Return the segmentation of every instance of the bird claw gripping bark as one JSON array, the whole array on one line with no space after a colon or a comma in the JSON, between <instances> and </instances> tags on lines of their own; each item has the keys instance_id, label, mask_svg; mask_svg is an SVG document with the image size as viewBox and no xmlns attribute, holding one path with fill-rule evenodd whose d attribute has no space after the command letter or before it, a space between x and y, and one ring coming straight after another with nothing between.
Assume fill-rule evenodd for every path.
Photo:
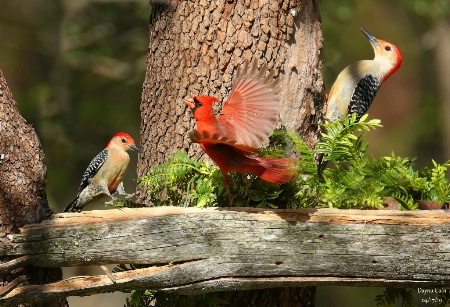
<instances>
[{"instance_id":1,"label":"bird claw gripping bark","mask_svg":"<svg viewBox=\"0 0 450 307\"><path fill-rule=\"evenodd\" d=\"M125 188L124 190L123 182L121 182L117 188L115 193L119 195L121 199L131 199L135 194L136 193L132 193L130 194L126 193Z\"/></svg>"},{"instance_id":2,"label":"bird claw gripping bark","mask_svg":"<svg viewBox=\"0 0 450 307\"><path fill-rule=\"evenodd\" d=\"M130 194L126 193L123 185L123 182L121 182L118 186L116 190L112 195L110 194L111 200L104 203L106 205L108 205L120 209L118 210L123 210L122 206L120 205L115 205L114 202L117 201L121 201L119 200L125 201L130 200L135 194L136 193L132 193Z\"/></svg>"}]
</instances>

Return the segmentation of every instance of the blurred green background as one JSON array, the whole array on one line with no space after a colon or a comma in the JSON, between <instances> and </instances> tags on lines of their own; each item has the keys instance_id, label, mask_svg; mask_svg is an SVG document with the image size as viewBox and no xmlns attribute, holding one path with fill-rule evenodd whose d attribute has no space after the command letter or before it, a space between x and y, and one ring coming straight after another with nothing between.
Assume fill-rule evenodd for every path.
<instances>
[{"instance_id":1,"label":"blurred green background","mask_svg":"<svg viewBox=\"0 0 450 307\"><path fill-rule=\"evenodd\" d=\"M103 149L109 140L118 131L128 132L139 145L140 112L139 107L147 53L149 9L148 1L109 1L63 0L54 1L38 0L22 1L4 0L0 12L0 67L3 71L23 117L35 127L41 139L48 168L47 192L50 206L60 211L75 197L82 174L93 157ZM126 190L134 191L136 173L135 169L137 158L133 151L125 186Z\"/></svg>"},{"instance_id":2,"label":"blurred green background","mask_svg":"<svg viewBox=\"0 0 450 307\"><path fill-rule=\"evenodd\" d=\"M102 150L112 135L119 131L129 132L139 145L140 112L139 108L148 44L148 25L150 8L147 0L30 0L26 1L2 0L0 11L0 64L23 117L36 128L43 144L48 171L47 192L50 206L59 212L75 197L82 174L92 158ZM324 42L324 80L328 91L337 75L345 66L357 60L374 58L372 48L359 29L363 27L380 39L386 40L398 46L403 56L403 66L383 85L370 110L370 118L380 118L385 127L367 135L370 142L369 153L375 156L388 155L393 151L398 155L416 157L418 169L431 164L431 158L442 163L450 158L450 104L450 0L369 0L365 1L347 0L338 1L322 0L319 4L322 17ZM382 289L361 289L367 296L350 295L338 287L318 287L318 306L373 306L374 293L380 293ZM110 300L111 294L71 300L72 306L123 306L123 298ZM124 185L128 192L134 191L136 176L136 154L131 153L132 158ZM90 208L104 208L101 204Z\"/></svg>"}]
</instances>

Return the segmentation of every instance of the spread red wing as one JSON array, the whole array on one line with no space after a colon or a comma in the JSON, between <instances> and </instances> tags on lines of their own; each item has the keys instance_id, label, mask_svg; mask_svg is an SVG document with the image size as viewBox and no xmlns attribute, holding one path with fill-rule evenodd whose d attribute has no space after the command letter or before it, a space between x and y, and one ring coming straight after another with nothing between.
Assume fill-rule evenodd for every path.
<instances>
[{"instance_id":1,"label":"spread red wing","mask_svg":"<svg viewBox=\"0 0 450 307\"><path fill-rule=\"evenodd\" d=\"M243 145L237 144L235 140L229 139L228 137L221 135L217 133L211 135L211 134L206 131L201 132L195 129L188 131L188 135L192 142L199 143L220 144L218 143L230 145L240 150L247 155L251 155L259 152L259 148L254 148Z\"/></svg>"},{"instance_id":2,"label":"spread red wing","mask_svg":"<svg viewBox=\"0 0 450 307\"><path fill-rule=\"evenodd\" d=\"M230 95L223 106L222 112L218 118L219 122L226 129L227 133L228 139L235 142L234 147L252 148L254 152L258 151L262 144L268 142L268 138L272 133L279 114L280 105L277 81L274 81L272 75L262 78L266 70L265 64L257 73L255 63L248 69L246 64L243 72L238 72L237 78L232 88Z\"/></svg>"}]
</instances>

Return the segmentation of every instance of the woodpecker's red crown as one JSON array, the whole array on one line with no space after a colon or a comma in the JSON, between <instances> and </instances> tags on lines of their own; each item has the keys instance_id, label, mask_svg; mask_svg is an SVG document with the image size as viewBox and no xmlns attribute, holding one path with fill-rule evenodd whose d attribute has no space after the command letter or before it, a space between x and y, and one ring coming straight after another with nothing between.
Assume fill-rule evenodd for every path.
<instances>
[{"instance_id":1,"label":"woodpecker's red crown","mask_svg":"<svg viewBox=\"0 0 450 307\"><path fill-rule=\"evenodd\" d=\"M382 80L382 82L383 82L400 68L402 61L402 56L399 49L393 44L382 40L378 40L379 43L381 47L375 51L375 55L377 56L377 52L382 56L389 60L392 66L390 70L385 74Z\"/></svg>"},{"instance_id":2,"label":"woodpecker's red crown","mask_svg":"<svg viewBox=\"0 0 450 307\"><path fill-rule=\"evenodd\" d=\"M374 50L375 56L374 60L379 62L380 67L378 68L384 72L381 78L381 82L383 82L400 68L402 61L402 56L399 49L393 44L383 40L377 39L371 34L366 30L362 28L361 30L364 34L369 40Z\"/></svg>"},{"instance_id":3,"label":"woodpecker's red crown","mask_svg":"<svg viewBox=\"0 0 450 307\"><path fill-rule=\"evenodd\" d=\"M112 138L106 147L106 148L110 148L112 146L118 146L125 150L126 151L131 149L132 150L140 152L140 150L135 144L135 142L133 138L128 134L124 132L117 132Z\"/></svg>"}]
</instances>

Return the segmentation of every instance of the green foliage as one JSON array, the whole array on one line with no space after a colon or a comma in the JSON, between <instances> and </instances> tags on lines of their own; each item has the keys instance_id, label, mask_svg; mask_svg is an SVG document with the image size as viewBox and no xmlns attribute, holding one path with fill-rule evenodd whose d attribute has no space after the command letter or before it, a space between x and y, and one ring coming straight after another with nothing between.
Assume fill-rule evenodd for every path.
<instances>
[{"instance_id":1,"label":"green foliage","mask_svg":"<svg viewBox=\"0 0 450 307\"><path fill-rule=\"evenodd\" d=\"M148 307L152 306L159 307L175 307L179 306L188 307L195 307L199 306L210 307L216 307L225 306L228 304L216 294L212 293L197 295L178 295L170 293L161 292L144 290L133 290L131 293L130 298L127 298L125 307Z\"/></svg>"},{"instance_id":2,"label":"green foliage","mask_svg":"<svg viewBox=\"0 0 450 307\"><path fill-rule=\"evenodd\" d=\"M413 169L413 159L399 157L394 154L379 158L369 158L365 156L368 144L364 137L367 132L382 126L379 120L367 120L367 116L363 116L358 122L355 115L342 121L335 121L325 125L321 140L312 151L298 134L284 130L277 130L272 137L270 146L262 151L261 155L271 157L284 157L287 151L295 151L298 158L297 166L299 174L293 182L281 185L272 184L262 180L251 174L247 175L230 174L230 184L228 192L219 168L208 164L196 158L189 158L184 150L168 158L167 162L151 169L148 174L140 179L140 183L146 186L152 202L156 205L179 205L203 207L221 205L229 206L231 196L233 206L246 206L268 208L276 208L280 206L284 208L317 207L324 206L342 208L381 208L385 197L395 198L399 203L401 209L412 210L417 208L416 199L439 201L442 205L450 200L450 186L446 173L450 165L450 161L441 165L433 161L433 167L420 172ZM188 306L221 306L226 303L214 295L186 296L160 292L144 291L133 291L130 298L127 302L127 306ZM398 289L386 289L383 294L376 297L377 306L391 306L401 297L402 306L412 306L412 290ZM316 162L320 156L331 165L319 175ZM117 270L127 270L126 266L119 266Z\"/></svg>"},{"instance_id":3,"label":"green foliage","mask_svg":"<svg viewBox=\"0 0 450 307\"><path fill-rule=\"evenodd\" d=\"M168 158L167 162L151 169L148 174L140 179L140 183L147 187L150 198L154 205L178 205L202 207L223 205L246 206L265 208L295 208L324 206L342 208L383 208L383 198L388 197L396 199L400 205L400 209L409 210L417 209L416 199L437 201L443 204L450 202L450 186L446 173L450 165L450 161L441 165L433 161L433 167L420 172L413 169L413 159L399 157L394 154L379 158L369 158L364 155L369 145L364 137L367 132L381 126L380 121L375 119L367 121L367 114L357 121L355 114L351 117L346 117L343 122L335 121L324 125L321 140L312 151L298 134L284 130L276 130L271 139L271 145L262 151L261 155L268 157L284 157L287 151L295 151L298 158L298 167L299 175L293 182L281 185L275 185L262 180L251 174L246 175L230 174L230 187L228 192L219 168L208 164L196 158L189 158L185 152L181 151ZM316 160L320 156L331 165L319 176Z\"/></svg>"},{"instance_id":4,"label":"green foliage","mask_svg":"<svg viewBox=\"0 0 450 307\"><path fill-rule=\"evenodd\" d=\"M320 203L330 207L347 208L366 206L378 208L382 206L382 202L384 186L378 182L377 178L374 173L369 171L367 167L369 161L364 155L367 149L368 145L364 138L366 132L381 126L380 121L375 119L366 122L367 115L363 116L358 122L354 113L351 117L346 117L343 122L337 121L324 125L326 132L321 134L322 140L316 144L315 152L323 156L323 160L332 162L333 167L327 169L323 172L320 187Z\"/></svg>"},{"instance_id":5,"label":"green foliage","mask_svg":"<svg viewBox=\"0 0 450 307\"><path fill-rule=\"evenodd\" d=\"M289 153L292 146L291 142L286 132L285 128L281 129L276 129L270 137L270 142L269 146L262 148L262 149L258 156L262 157L277 158L281 158L286 156L286 153Z\"/></svg>"},{"instance_id":6,"label":"green foliage","mask_svg":"<svg viewBox=\"0 0 450 307\"><path fill-rule=\"evenodd\" d=\"M364 139L366 131L372 130L378 127L382 127L379 120L375 119L366 122L367 114L362 117L358 122L356 119L356 114L353 114L352 117L346 117L343 122L335 121L325 126L327 133L321 133L322 140L316 144L316 152L324 154L324 161L332 161L337 168L344 162L350 161L359 167L363 166L366 160L363 159L365 151L367 150L368 144ZM363 132L357 136L355 132Z\"/></svg>"},{"instance_id":7,"label":"green foliage","mask_svg":"<svg viewBox=\"0 0 450 307\"><path fill-rule=\"evenodd\" d=\"M319 202L331 207L346 208L361 207L382 208L383 197L391 197L396 199L400 204L401 209L413 210L418 208L415 199L440 201L441 205L449 201L450 197L449 183L446 174L449 162L442 165L433 162L434 167L421 173L412 169L413 159L398 157L394 155L378 158L367 158L365 155L368 145L364 138L366 132L381 126L379 120L366 121L367 116L363 116L358 123L354 115L350 118L346 118L343 122L336 121L323 126L327 132L322 134L322 141L318 142L314 151L324 155L324 160L333 162L333 166L324 171L319 189L320 193Z\"/></svg>"},{"instance_id":8,"label":"green foliage","mask_svg":"<svg viewBox=\"0 0 450 307\"><path fill-rule=\"evenodd\" d=\"M132 290L129 298L126 298L126 302L125 307L143 307L158 306L154 303L156 303L155 298L156 291L146 290Z\"/></svg>"},{"instance_id":9,"label":"green foliage","mask_svg":"<svg viewBox=\"0 0 450 307\"><path fill-rule=\"evenodd\" d=\"M375 301L377 307L387 307L398 306L396 303L398 299L401 299L401 305L399 306L405 307L410 307L415 306L413 303L413 292L411 289L393 288L386 288L382 294L376 296Z\"/></svg>"},{"instance_id":10,"label":"green foliage","mask_svg":"<svg viewBox=\"0 0 450 307\"><path fill-rule=\"evenodd\" d=\"M146 186L148 193L153 204L157 206L168 205L177 205L182 204L187 206L190 201L190 205L201 207L217 205L217 196L213 183L218 180L214 178L218 176L216 167L212 167L200 160L195 158L188 158L186 151L180 151L169 157L166 163L153 167L148 174L140 178L140 184Z\"/></svg>"},{"instance_id":11,"label":"green foliage","mask_svg":"<svg viewBox=\"0 0 450 307\"><path fill-rule=\"evenodd\" d=\"M283 192L282 185L274 185L258 178L250 174L242 176L238 174L230 174L230 179L229 194L225 185L224 180L219 168L215 166L211 166L197 158L188 158L186 151L179 151L169 158L165 163L154 167L144 176L140 178L140 184L146 186L152 203L157 206L172 205L177 206L181 205L203 207L224 205L228 206L232 200L232 205L236 207L243 206L249 206L265 208L278 208L274 203L286 202L288 198ZM275 152L276 156L280 152ZM268 155L269 151L264 154Z\"/></svg>"},{"instance_id":12,"label":"green foliage","mask_svg":"<svg viewBox=\"0 0 450 307\"><path fill-rule=\"evenodd\" d=\"M287 130L287 136L294 145L294 147L299 156L298 163L298 170L300 171L300 175L296 178L294 182L289 184L289 186L293 192L294 198L289 200L288 205L289 208L311 207L318 205L318 199L320 184L317 165L316 164L314 154L305 142L301 138L299 135Z\"/></svg>"},{"instance_id":13,"label":"green foliage","mask_svg":"<svg viewBox=\"0 0 450 307\"><path fill-rule=\"evenodd\" d=\"M422 198L420 199L425 199L439 202L442 204L450 202L450 187L448 179L446 175L447 170L450 165L450 160L441 165L437 163L433 160L432 162L434 167L431 169L426 169L422 172L422 176L427 180L427 189L423 189Z\"/></svg>"}]
</instances>

